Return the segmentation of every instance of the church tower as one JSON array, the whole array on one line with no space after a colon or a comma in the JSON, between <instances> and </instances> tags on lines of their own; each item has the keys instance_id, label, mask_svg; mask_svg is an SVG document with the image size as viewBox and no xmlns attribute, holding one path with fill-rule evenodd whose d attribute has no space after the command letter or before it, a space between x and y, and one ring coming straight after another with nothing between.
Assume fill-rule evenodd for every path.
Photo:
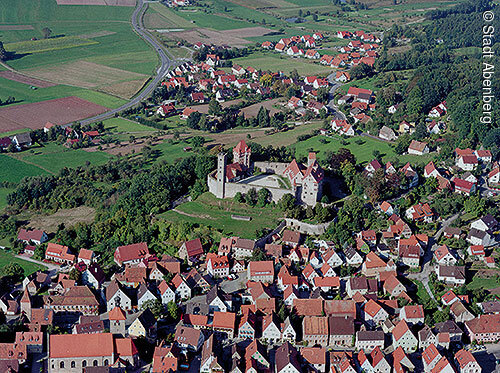
<instances>
[{"instance_id":1,"label":"church tower","mask_svg":"<svg viewBox=\"0 0 500 373\"><path fill-rule=\"evenodd\" d=\"M250 168L250 164L251 150L244 140L241 140L233 149L233 161L234 163L238 163L244 166L248 169Z\"/></svg>"},{"instance_id":2,"label":"church tower","mask_svg":"<svg viewBox=\"0 0 500 373\"><path fill-rule=\"evenodd\" d=\"M217 181L215 193L214 193L217 198L225 198L225 192L226 174L227 156L226 154L222 152L218 154L217 163Z\"/></svg>"},{"instance_id":3,"label":"church tower","mask_svg":"<svg viewBox=\"0 0 500 373\"><path fill-rule=\"evenodd\" d=\"M31 322L31 306L32 308L31 302L31 298L28 291L26 286L23 295L20 301L21 314L24 314Z\"/></svg>"}]
</instances>

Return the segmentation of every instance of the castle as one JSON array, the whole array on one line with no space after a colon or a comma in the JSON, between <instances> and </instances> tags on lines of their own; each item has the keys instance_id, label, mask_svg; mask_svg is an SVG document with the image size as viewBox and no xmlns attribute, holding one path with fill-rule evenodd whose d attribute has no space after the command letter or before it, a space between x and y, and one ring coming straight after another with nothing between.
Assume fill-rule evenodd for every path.
<instances>
[{"instance_id":1,"label":"castle","mask_svg":"<svg viewBox=\"0 0 500 373\"><path fill-rule=\"evenodd\" d=\"M251 149L242 139L233 150L233 163L227 165L227 155L223 153L218 153L217 169L208 175L207 180L209 191L218 198L232 198L239 192L246 193L252 188L257 190L265 188L270 191L272 200L277 202L286 194L293 194L298 202L306 205L313 206L321 199L324 179L324 173L317 161L315 153L309 153L307 166L300 164L294 159L291 163L271 162L251 162ZM259 169L263 174L253 175L253 168Z\"/></svg>"}]
</instances>

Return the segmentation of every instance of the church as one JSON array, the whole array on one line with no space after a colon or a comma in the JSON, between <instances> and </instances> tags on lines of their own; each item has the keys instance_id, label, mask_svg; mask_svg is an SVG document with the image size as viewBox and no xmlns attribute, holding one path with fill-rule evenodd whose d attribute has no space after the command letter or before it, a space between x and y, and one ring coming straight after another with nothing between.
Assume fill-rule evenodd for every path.
<instances>
[{"instance_id":1,"label":"church","mask_svg":"<svg viewBox=\"0 0 500 373\"><path fill-rule=\"evenodd\" d=\"M324 172L317 161L315 153L309 153L307 165L300 164L294 159L291 163L273 162L251 162L251 149L243 139L233 148L233 163L227 164L227 154L219 152L217 162L217 169L208 175L207 180L209 191L218 198L232 198L239 192L243 194L248 192L252 188L257 190L265 188L270 191L272 200L277 202L286 194L292 194L296 198L298 203L313 206L321 199L324 180ZM257 175L253 175L254 169L262 171Z\"/></svg>"}]
</instances>

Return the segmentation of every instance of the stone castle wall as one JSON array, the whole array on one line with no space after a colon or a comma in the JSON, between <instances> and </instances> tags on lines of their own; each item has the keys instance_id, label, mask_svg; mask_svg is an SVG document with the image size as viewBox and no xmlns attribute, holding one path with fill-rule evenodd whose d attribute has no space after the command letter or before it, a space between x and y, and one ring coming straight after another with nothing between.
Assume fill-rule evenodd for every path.
<instances>
[{"instance_id":1,"label":"stone castle wall","mask_svg":"<svg viewBox=\"0 0 500 373\"><path fill-rule=\"evenodd\" d=\"M283 175L285 170L288 166L288 164L287 163L279 162L254 162L254 167L259 169L261 172L266 173L271 173L279 175Z\"/></svg>"}]
</instances>

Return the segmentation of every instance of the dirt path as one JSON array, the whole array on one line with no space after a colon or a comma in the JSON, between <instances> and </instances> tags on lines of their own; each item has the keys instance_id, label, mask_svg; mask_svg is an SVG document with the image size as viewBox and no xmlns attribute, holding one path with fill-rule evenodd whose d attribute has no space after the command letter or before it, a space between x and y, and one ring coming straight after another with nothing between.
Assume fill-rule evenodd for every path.
<instances>
[{"instance_id":1,"label":"dirt path","mask_svg":"<svg viewBox=\"0 0 500 373\"><path fill-rule=\"evenodd\" d=\"M190 214L177 209L175 209L171 210L182 215L189 216L189 217L198 218L209 219L213 220L213 218L208 215L200 215Z\"/></svg>"}]
</instances>

